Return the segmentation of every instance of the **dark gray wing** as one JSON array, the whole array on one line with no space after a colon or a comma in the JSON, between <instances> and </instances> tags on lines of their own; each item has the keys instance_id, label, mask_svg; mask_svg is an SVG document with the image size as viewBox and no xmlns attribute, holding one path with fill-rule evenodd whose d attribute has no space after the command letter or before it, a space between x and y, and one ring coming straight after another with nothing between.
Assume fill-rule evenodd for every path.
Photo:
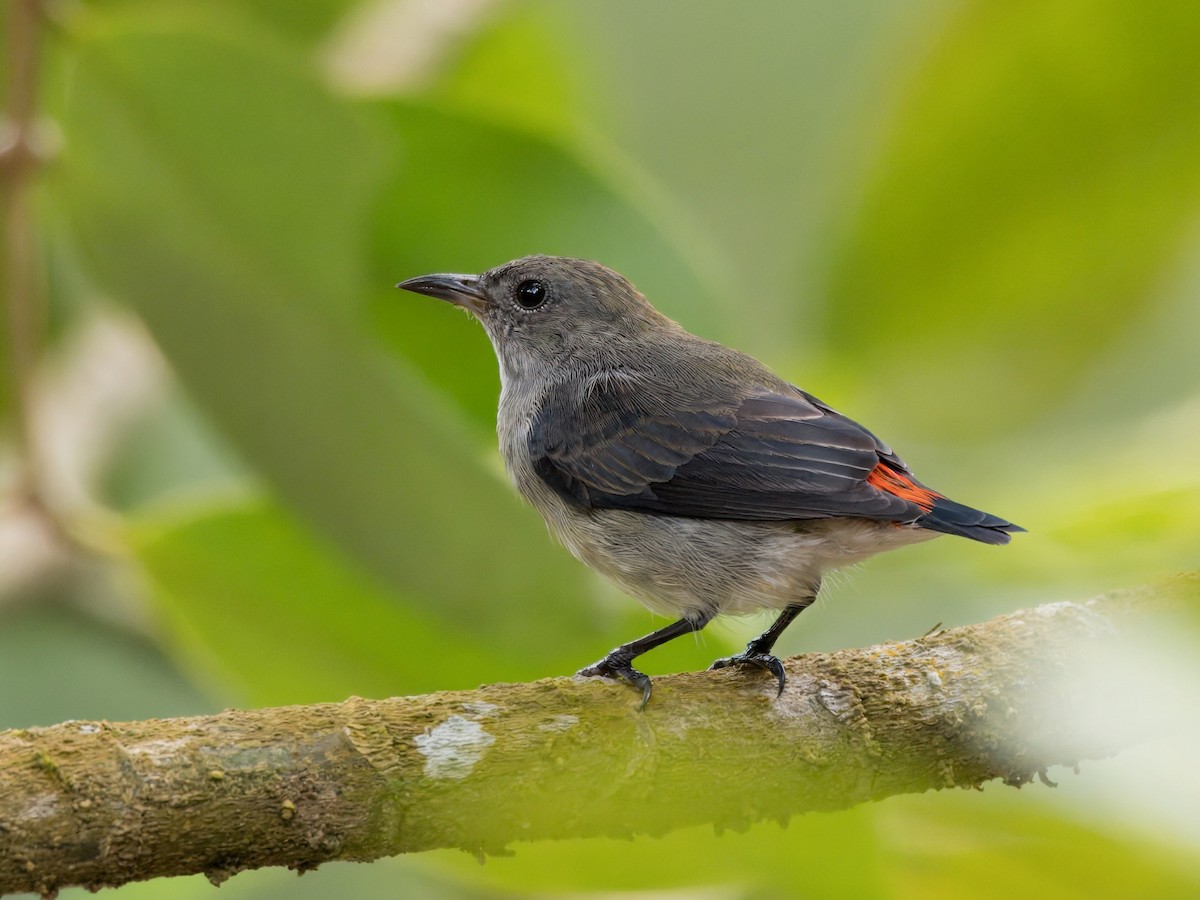
<instances>
[{"instance_id":1,"label":"dark gray wing","mask_svg":"<svg viewBox=\"0 0 1200 900\"><path fill-rule=\"evenodd\" d=\"M907 475L905 465L868 431L795 388L762 388L740 395L710 397L666 396L633 381L613 379L594 385L584 396L556 395L543 405L531 424L528 445L534 467L544 481L575 504L587 508L615 508L699 518L769 521L815 518L839 515L912 522L926 511L915 502L878 488L867 479L881 462Z\"/></svg>"}]
</instances>

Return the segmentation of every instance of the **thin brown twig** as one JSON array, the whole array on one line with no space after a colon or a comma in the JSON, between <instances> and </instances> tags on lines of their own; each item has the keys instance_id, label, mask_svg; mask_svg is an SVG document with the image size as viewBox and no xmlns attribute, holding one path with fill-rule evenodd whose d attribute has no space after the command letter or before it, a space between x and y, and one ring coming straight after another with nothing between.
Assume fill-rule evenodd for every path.
<instances>
[{"instance_id":1,"label":"thin brown twig","mask_svg":"<svg viewBox=\"0 0 1200 900\"><path fill-rule=\"evenodd\" d=\"M7 353L14 428L19 462L18 496L40 508L43 504L42 481L33 423L33 377L45 327L43 288L38 270L36 236L32 196L37 171L42 162L37 133L42 15L41 0L10 0L8 30L8 109L0 129L0 183L2 187L3 255L3 285L7 322Z\"/></svg>"}]
</instances>

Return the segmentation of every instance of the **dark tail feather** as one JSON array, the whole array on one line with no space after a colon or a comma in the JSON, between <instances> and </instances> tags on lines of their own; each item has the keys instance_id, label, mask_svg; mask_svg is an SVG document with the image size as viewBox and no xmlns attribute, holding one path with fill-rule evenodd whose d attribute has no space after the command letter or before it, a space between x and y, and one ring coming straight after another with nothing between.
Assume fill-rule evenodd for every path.
<instances>
[{"instance_id":1,"label":"dark tail feather","mask_svg":"<svg viewBox=\"0 0 1200 900\"><path fill-rule=\"evenodd\" d=\"M990 544L1007 544L1011 539L1011 533L1025 532L1025 529L1000 518L939 496L930 511L916 520L916 524L928 529L964 537Z\"/></svg>"}]
</instances>

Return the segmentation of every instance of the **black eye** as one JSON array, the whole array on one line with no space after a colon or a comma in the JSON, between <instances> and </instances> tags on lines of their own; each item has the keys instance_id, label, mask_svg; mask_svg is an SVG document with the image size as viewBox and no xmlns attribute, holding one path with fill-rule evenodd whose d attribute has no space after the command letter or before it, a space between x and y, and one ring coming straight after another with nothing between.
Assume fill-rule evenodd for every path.
<instances>
[{"instance_id":1,"label":"black eye","mask_svg":"<svg viewBox=\"0 0 1200 900\"><path fill-rule=\"evenodd\" d=\"M547 299L547 293L543 284L536 280L528 280L521 283L516 290L516 299L520 306L526 309L535 309L541 306Z\"/></svg>"}]
</instances>

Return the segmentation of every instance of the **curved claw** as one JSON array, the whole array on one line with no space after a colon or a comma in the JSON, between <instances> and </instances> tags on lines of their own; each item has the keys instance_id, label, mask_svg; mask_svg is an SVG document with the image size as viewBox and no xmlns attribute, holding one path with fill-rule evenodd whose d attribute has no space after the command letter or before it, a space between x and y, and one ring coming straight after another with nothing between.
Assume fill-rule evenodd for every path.
<instances>
[{"instance_id":1,"label":"curved claw","mask_svg":"<svg viewBox=\"0 0 1200 900\"><path fill-rule=\"evenodd\" d=\"M652 694L652 682L648 676L632 667L628 661L620 658L605 657L597 662L578 671L575 675L583 677L606 677L622 680L641 691L642 697L639 707L639 711L644 710Z\"/></svg>"},{"instance_id":2,"label":"curved claw","mask_svg":"<svg viewBox=\"0 0 1200 900\"><path fill-rule=\"evenodd\" d=\"M749 651L728 657L718 659L712 663L709 670L714 670L737 666L764 669L774 675L778 682L778 688L777 697L782 695L786 682L786 673L780 660L772 654L760 652Z\"/></svg>"}]
</instances>

